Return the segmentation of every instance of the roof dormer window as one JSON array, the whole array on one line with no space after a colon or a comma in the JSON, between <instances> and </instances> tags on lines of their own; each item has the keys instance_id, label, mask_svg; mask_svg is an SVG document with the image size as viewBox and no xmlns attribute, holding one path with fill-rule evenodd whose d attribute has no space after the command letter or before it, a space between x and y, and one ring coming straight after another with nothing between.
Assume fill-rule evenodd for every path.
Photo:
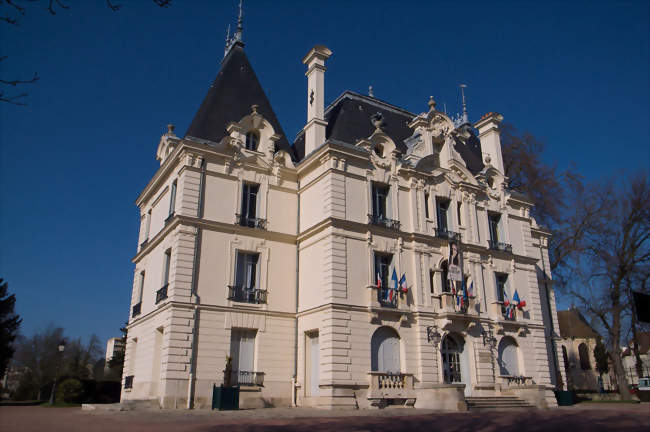
<instances>
[{"instance_id":1,"label":"roof dormer window","mask_svg":"<svg viewBox=\"0 0 650 432\"><path fill-rule=\"evenodd\" d=\"M251 131L246 134L246 138L245 147L248 150L258 151L257 150L259 142L259 135L256 131Z\"/></svg>"},{"instance_id":2,"label":"roof dormer window","mask_svg":"<svg viewBox=\"0 0 650 432\"><path fill-rule=\"evenodd\" d=\"M373 149L375 153L375 154L381 158L383 158L384 152L383 146L379 144L375 144Z\"/></svg>"}]
</instances>

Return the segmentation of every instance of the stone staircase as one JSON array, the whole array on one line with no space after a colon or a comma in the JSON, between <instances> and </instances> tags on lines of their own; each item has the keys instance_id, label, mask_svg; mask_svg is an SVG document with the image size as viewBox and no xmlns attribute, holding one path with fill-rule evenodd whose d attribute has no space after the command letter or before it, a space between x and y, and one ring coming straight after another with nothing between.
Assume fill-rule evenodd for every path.
<instances>
[{"instance_id":1,"label":"stone staircase","mask_svg":"<svg viewBox=\"0 0 650 432\"><path fill-rule=\"evenodd\" d=\"M511 396L493 396L491 397L466 397L467 407L469 411L502 410L518 410L535 409L535 406L517 397Z\"/></svg>"}]
</instances>

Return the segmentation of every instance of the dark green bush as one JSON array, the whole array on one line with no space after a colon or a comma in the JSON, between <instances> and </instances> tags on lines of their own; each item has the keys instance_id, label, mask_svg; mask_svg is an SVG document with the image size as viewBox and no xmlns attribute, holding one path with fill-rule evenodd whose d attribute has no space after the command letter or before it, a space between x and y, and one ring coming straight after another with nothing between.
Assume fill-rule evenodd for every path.
<instances>
[{"instance_id":1,"label":"dark green bush","mask_svg":"<svg viewBox=\"0 0 650 432\"><path fill-rule=\"evenodd\" d=\"M56 398L57 402L76 403L80 403L83 395L84 388L82 384L78 379L74 378L67 378L57 385Z\"/></svg>"}]
</instances>

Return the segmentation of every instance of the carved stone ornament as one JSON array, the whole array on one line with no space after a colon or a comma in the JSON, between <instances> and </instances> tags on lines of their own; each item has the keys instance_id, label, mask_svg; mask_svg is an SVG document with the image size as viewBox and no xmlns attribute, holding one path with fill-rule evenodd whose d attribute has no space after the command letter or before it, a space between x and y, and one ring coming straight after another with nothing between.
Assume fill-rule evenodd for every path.
<instances>
[{"instance_id":1,"label":"carved stone ornament","mask_svg":"<svg viewBox=\"0 0 650 432\"><path fill-rule=\"evenodd\" d=\"M433 140L436 143L440 143L444 142L445 137L448 135L450 130L452 130L452 126L447 119L440 114L439 113L435 113L432 118L430 125L430 129Z\"/></svg>"}]
</instances>

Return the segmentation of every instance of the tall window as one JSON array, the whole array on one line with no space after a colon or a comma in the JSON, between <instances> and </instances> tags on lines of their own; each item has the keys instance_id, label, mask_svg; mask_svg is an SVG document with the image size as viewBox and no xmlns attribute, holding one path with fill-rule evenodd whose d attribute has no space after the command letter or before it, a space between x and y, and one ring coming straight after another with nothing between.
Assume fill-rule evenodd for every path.
<instances>
[{"instance_id":1,"label":"tall window","mask_svg":"<svg viewBox=\"0 0 650 432\"><path fill-rule=\"evenodd\" d=\"M232 371L231 384L236 385L259 385L256 379L256 374L254 371L254 357L256 330L238 329L231 330L231 339L230 354L232 358Z\"/></svg>"},{"instance_id":2,"label":"tall window","mask_svg":"<svg viewBox=\"0 0 650 432\"><path fill-rule=\"evenodd\" d=\"M508 275L507 274L497 273L496 276L497 299L497 301L502 302L504 301L505 297L505 291L506 291Z\"/></svg>"},{"instance_id":3,"label":"tall window","mask_svg":"<svg viewBox=\"0 0 650 432\"><path fill-rule=\"evenodd\" d=\"M177 187L177 180L174 180L171 187L170 198L169 215L170 217L174 215Z\"/></svg>"},{"instance_id":4,"label":"tall window","mask_svg":"<svg viewBox=\"0 0 650 432\"><path fill-rule=\"evenodd\" d=\"M438 230L445 231L449 229L448 218L448 213L450 201L443 198L437 198L436 202L437 224Z\"/></svg>"},{"instance_id":5,"label":"tall window","mask_svg":"<svg viewBox=\"0 0 650 432\"><path fill-rule=\"evenodd\" d=\"M257 288L257 269L259 258L259 253L239 252L237 254L235 284L243 289L251 290Z\"/></svg>"},{"instance_id":6,"label":"tall window","mask_svg":"<svg viewBox=\"0 0 650 432\"><path fill-rule=\"evenodd\" d=\"M580 364L582 370L589 370L591 369L589 357L589 351L587 345L584 343L580 343L578 347L578 351Z\"/></svg>"},{"instance_id":7,"label":"tall window","mask_svg":"<svg viewBox=\"0 0 650 432\"><path fill-rule=\"evenodd\" d=\"M259 278L259 254L255 253L238 251L236 257L235 280L235 285L229 287L229 293L228 298L238 302L255 303L259 304L266 303L266 291L260 289Z\"/></svg>"},{"instance_id":8,"label":"tall window","mask_svg":"<svg viewBox=\"0 0 650 432\"><path fill-rule=\"evenodd\" d=\"M491 242L495 244L499 242L499 230L500 214L496 213L488 213L489 229Z\"/></svg>"},{"instance_id":9,"label":"tall window","mask_svg":"<svg viewBox=\"0 0 650 432\"><path fill-rule=\"evenodd\" d=\"M424 197L425 216L428 220L430 218L429 207L429 201L430 196L428 192L425 192Z\"/></svg>"},{"instance_id":10,"label":"tall window","mask_svg":"<svg viewBox=\"0 0 650 432\"><path fill-rule=\"evenodd\" d=\"M448 278L448 263L446 260L442 262L441 267L441 284L442 292L450 292L451 290Z\"/></svg>"},{"instance_id":11,"label":"tall window","mask_svg":"<svg viewBox=\"0 0 650 432\"><path fill-rule=\"evenodd\" d=\"M373 217L376 218L383 219L387 218L387 204L389 191L389 187L385 185L374 183L372 187L372 195Z\"/></svg>"},{"instance_id":12,"label":"tall window","mask_svg":"<svg viewBox=\"0 0 650 432\"><path fill-rule=\"evenodd\" d=\"M246 139L245 148L249 150L253 150L256 151L258 146L259 140L259 136L256 132L252 131L246 134Z\"/></svg>"},{"instance_id":13,"label":"tall window","mask_svg":"<svg viewBox=\"0 0 650 432\"><path fill-rule=\"evenodd\" d=\"M396 295L391 299L389 295L390 294L389 289L390 275L389 273L392 261L392 255L389 254L375 253L375 285L379 279L381 282L381 287L378 291L378 299L379 303L388 306L396 304Z\"/></svg>"},{"instance_id":14,"label":"tall window","mask_svg":"<svg viewBox=\"0 0 650 432\"><path fill-rule=\"evenodd\" d=\"M146 216L145 227L145 233L144 238L146 241L149 237L150 231L150 227L152 214L152 210L150 209L147 214Z\"/></svg>"},{"instance_id":15,"label":"tall window","mask_svg":"<svg viewBox=\"0 0 650 432\"><path fill-rule=\"evenodd\" d=\"M140 272L140 277L138 290L135 303L137 304L142 302L143 293L145 278L145 272L144 270Z\"/></svg>"},{"instance_id":16,"label":"tall window","mask_svg":"<svg viewBox=\"0 0 650 432\"><path fill-rule=\"evenodd\" d=\"M168 285L169 281L170 268L171 262L171 249L167 249L164 254L163 271L163 286L164 286Z\"/></svg>"},{"instance_id":17,"label":"tall window","mask_svg":"<svg viewBox=\"0 0 650 432\"><path fill-rule=\"evenodd\" d=\"M243 188L241 207L241 215L240 224L244 226L255 227L257 202L257 197L260 185L244 183Z\"/></svg>"},{"instance_id":18,"label":"tall window","mask_svg":"<svg viewBox=\"0 0 650 432\"><path fill-rule=\"evenodd\" d=\"M463 203L459 202L457 204L457 217L459 227L461 224L462 226L462 204Z\"/></svg>"},{"instance_id":19,"label":"tall window","mask_svg":"<svg viewBox=\"0 0 650 432\"><path fill-rule=\"evenodd\" d=\"M429 272L430 291L433 295L434 291L434 285L435 271L431 270Z\"/></svg>"}]
</instances>

